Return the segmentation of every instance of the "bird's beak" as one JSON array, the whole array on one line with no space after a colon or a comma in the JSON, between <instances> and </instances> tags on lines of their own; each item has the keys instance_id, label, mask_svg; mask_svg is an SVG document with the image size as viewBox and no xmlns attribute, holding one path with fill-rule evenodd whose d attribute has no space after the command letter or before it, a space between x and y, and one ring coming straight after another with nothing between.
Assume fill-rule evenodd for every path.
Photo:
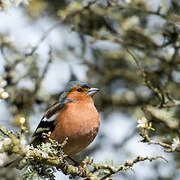
<instances>
[{"instance_id":1,"label":"bird's beak","mask_svg":"<svg viewBox=\"0 0 180 180\"><path fill-rule=\"evenodd\" d=\"M87 93L87 95L93 96L95 94L99 91L101 91L97 88L90 88Z\"/></svg>"}]
</instances>

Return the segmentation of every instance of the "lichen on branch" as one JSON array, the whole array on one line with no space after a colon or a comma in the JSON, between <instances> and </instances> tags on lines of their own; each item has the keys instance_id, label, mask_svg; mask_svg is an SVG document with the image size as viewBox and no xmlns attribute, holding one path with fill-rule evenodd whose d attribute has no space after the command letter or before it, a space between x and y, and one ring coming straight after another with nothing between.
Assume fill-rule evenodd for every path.
<instances>
[{"instance_id":1,"label":"lichen on branch","mask_svg":"<svg viewBox=\"0 0 180 180\"><path fill-rule=\"evenodd\" d=\"M67 138L64 143L60 144L53 140L49 138L49 134L44 134L45 138L49 141L40 145L35 148L30 145L23 145L22 141L24 133L19 133L18 132L16 136L12 131L8 131L0 126L0 130L5 136L1 136L1 140L2 138L0 149L0 153L6 153L7 157L10 157L10 155L15 154L16 156L15 160L12 164L12 159L9 158L10 163L5 162L5 166L13 166L13 163L16 162L15 167L23 170L21 175L23 179L32 179L38 177L50 179L54 179L54 172L58 170L71 177L81 177L85 179L103 180L113 175L127 170L132 169L133 165L139 162L147 160L151 161L159 159L165 159L161 156L149 157L143 157L137 156L134 160L130 161L126 161L123 165L114 165L114 163L94 163L92 158L86 157L79 165L79 166L71 164L67 161L68 157L63 151L63 146L68 142Z\"/></svg>"}]
</instances>

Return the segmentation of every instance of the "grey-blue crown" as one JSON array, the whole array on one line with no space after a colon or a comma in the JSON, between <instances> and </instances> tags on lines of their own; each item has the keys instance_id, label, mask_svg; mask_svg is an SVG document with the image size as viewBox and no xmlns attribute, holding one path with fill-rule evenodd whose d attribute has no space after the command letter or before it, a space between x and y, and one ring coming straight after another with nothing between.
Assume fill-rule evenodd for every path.
<instances>
[{"instance_id":1,"label":"grey-blue crown","mask_svg":"<svg viewBox=\"0 0 180 180\"><path fill-rule=\"evenodd\" d=\"M76 86L81 86L81 87L85 86L89 87L87 84L87 83L80 81L70 81L66 86L64 91L67 92L69 91Z\"/></svg>"},{"instance_id":2,"label":"grey-blue crown","mask_svg":"<svg viewBox=\"0 0 180 180\"><path fill-rule=\"evenodd\" d=\"M61 101L59 102L63 102L66 98L66 93L70 91L72 91L70 90L76 86L87 87L89 87L87 83L80 81L70 81L66 86L63 93L61 95L59 100Z\"/></svg>"}]
</instances>

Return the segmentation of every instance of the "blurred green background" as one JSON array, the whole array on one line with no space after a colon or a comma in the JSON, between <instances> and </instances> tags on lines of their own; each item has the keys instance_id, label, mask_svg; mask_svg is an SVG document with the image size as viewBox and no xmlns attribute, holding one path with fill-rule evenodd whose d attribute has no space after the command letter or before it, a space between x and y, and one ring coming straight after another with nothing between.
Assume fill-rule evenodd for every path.
<instances>
[{"instance_id":1,"label":"blurred green background","mask_svg":"<svg viewBox=\"0 0 180 180\"><path fill-rule=\"evenodd\" d=\"M140 0L109 0L85 1L55 0L47 1L39 0L23 1L0 1L0 91L2 100L0 100L0 124L9 129L19 129L21 119L25 118L30 136L37 126L45 110L52 104L57 101L66 83L76 79L87 82L93 86L101 89L101 93L95 97L95 104L101 115L101 128L98 136L92 144L78 156L81 160L87 155L94 157L95 162L111 160L118 164L122 163L139 155L143 156L162 155L169 160L168 164L158 160L152 163L144 162L134 165L134 171L129 171L115 175L113 179L138 180L180 180L180 172L178 167L180 156L179 152L165 153L163 148L155 145L148 145L141 142L140 131L137 127L137 119L147 114L141 109L146 105L151 105L170 113L169 124L160 118L150 116L148 120L152 121L155 131L150 134L150 138L171 144L173 138L180 136L180 124L179 120L180 108L174 102L180 98L180 41L179 37L180 29L180 0L154 0L150 1ZM2 171L0 175L0 180L15 178ZM133 53L142 69L140 70L132 56L128 53L127 49ZM55 174L58 179L69 179L59 172ZM176 126L171 121L171 115L176 120Z\"/></svg>"}]
</instances>

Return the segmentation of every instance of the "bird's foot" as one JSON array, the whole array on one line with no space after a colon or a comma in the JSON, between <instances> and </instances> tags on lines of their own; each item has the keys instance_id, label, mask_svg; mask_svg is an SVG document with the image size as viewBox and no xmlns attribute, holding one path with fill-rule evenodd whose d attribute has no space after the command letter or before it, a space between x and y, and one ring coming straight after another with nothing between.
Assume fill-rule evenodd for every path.
<instances>
[{"instance_id":1,"label":"bird's foot","mask_svg":"<svg viewBox=\"0 0 180 180\"><path fill-rule=\"evenodd\" d=\"M78 165L77 167L80 173L80 176L83 176L83 173L84 175L86 170L80 165Z\"/></svg>"}]
</instances>

